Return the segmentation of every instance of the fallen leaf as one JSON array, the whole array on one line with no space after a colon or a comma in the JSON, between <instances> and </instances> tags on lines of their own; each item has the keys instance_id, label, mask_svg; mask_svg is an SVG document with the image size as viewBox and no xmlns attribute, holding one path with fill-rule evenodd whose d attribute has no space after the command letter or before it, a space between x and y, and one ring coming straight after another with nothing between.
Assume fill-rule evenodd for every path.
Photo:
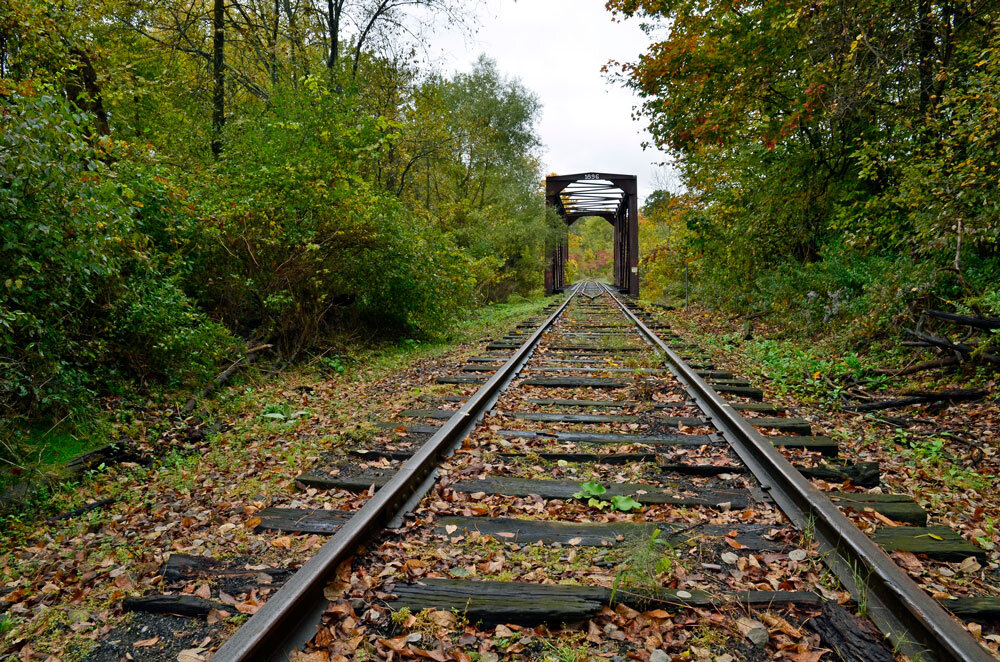
<instances>
[{"instance_id":1,"label":"fallen leaf","mask_svg":"<svg viewBox=\"0 0 1000 662\"><path fill-rule=\"evenodd\" d=\"M791 660L794 662L819 662L824 654L829 651L826 649L822 649L817 651L800 652L787 656L787 659Z\"/></svg>"},{"instance_id":2,"label":"fallen leaf","mask_svg":"<svg viewBox=\"0 0 1000 662\"><path fill-rule=\"evenodd\" d=\"M875 510L871 510L869 514L887 526L895 527L902 525L898 522L889 518Z\"/></svg>"},{"instance_id":3,"label":"fallen leaf","mask_svg":"<svg viewBox=\"0 0 1000 662\"><path fill-rule=\"evenodd\" d=\"M793 561L798 562L805 560L807 556L807 551L800 549L796 549L788 552L788 558Z\"/></svg>"},{"instance_id":4,"label":"fallen leaf","mask_svg":"<svg viewBox=\"0 0 1000 662\"><path fill-rule=\"evenodd\" d=\"M979 571L982 567L976 558L976 557L971 556L964 559L959 565L959 570L964 573L971 574Z\"/></svg>"},{"instance_id":5,"label":"fallen leaf","mask_svg":"<svg viewBox=\"0 0 1000 662\"><path fill-rule=\"evenodd\" d=\"M207 625L213 625L231 616L231 613L225 610L211 609L208 614L206 619Z\"/></svg>"},{"instance_id":6,"label":"fallen leaf","mask_svg":"<svg viewBox=\"0 0 1000 662\"><path fill-rule=\"evenodd\" d=\"M451 612L442 610L435 610L431 612L430 617L433 622L438 625L445 628L454 628L457 624L457 618L455 614Z\"/></svg>"},{"instance_id":7,"label":"fallen leaf","mask_svg":"<svg viewBox=\"0 0 1000 662\"><path fill-rule=\"evenodd\" d=\"M136 641L133 645L134 648L138 648L149 647L154 646L159 640L159 636L154 636L153 638Z\"/></svg>"},{"instance_id":8,"label":"fallen leaf","mask_svg":"<svg viewBox=\"0 0 1000 662\"><path fill-rule=\"evenodd\" d=\"M401 653L405 651L408 651L406 637L402 636L392 639L379 639L379 643L393 651Z\"/></svg>"},{"instance_id":9,"label":"fallen leaf","mask_svg":"<svg viewBox=\"0 0 1000 662\"><path fill-rule=\"evenodd\" d=\"M177 657L177 662L204 662L206 659L203 654L205 649L201 648L190 649L182 650Z\"/></svg>"},{"instance_id":10,"label":"fallen leaf","mask_svg":"<svg viewBox=\"0 0 1000 662\"><path fill-rule=\"evenodd\" d=\"M254 604L250 602L243 602L235 605L236 609L241 613L251 615L255 614L259 609L259 605Z\"/></svg>"},{"instance_id":11,"label":"fallen leaf","mask_svg":"<svg viewBox=\"0 0 1000 662\"><path fill-rule=\"evenodd\" d=\"M307 653L302 651L295 651L289 659L292 662L328 662L330 659L328 651L311 651Z\"/></svg>"},{"instance_id":12,"label":"fallen leaf","mask_svg":"<svg viewBox=\"0 0 1000 662\"><path fill-rule=\"evenodd\" d=\"M644 612L642 615L647 618L656 619L664 619L672 617L672 614L664 610L660 609L655 609L650 611Z\"/></svg>"}]
</instances>

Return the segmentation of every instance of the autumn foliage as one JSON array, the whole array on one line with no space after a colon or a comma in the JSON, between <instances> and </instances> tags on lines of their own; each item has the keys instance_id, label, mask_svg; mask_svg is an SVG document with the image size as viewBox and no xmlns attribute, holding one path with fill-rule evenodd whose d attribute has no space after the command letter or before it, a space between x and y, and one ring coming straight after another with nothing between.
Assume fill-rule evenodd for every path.
<instances>
[{"instance_id":1,"label":"autumn foliage","mask_svg":"<svg viewBox=\"0 0 1000 662\"><path fill-rule=\"evenodd\" d=\"M675 248L690 256L704 253L697 285L702 296L739 309L785 309L804 312L803 319L854 319L864 333L887 328L892 317L926 301L943 298L984 312L1000 310L1000 218L996 174L1000 97L1000 13L994 3L917 0L913 2L836 0L767 2L611 0L607 6L619 16L639 16L655 41L638 60L618 66L617 73L642 97L642 110L656 143L676 155L690 205L669 215L685 228L684 244ZM837 315L808 315L808 308L837 308ZM647 272L663 271L647 252Z\"/></svg>"}]
</instances>

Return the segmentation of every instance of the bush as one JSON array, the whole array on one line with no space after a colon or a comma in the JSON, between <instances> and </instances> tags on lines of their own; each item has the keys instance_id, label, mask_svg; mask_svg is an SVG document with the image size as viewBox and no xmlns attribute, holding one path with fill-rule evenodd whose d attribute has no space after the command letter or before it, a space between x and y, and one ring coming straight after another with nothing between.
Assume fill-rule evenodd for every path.
<instances>
[{"instance_id":1,"label":"bush","mask_svg":"<svg viewBox=\"0 0 1000 662\"><path fill-rule=\"evenodd\" d=\"M178 266L157 249L177 230L171 224L183 215L162 182L143 172L143 163L123 161L124 148L90 136L85 115L74 111L55 96L11 97L0 111L0 227L4 240L0 253L0 362L0 403L6 417L49 418L89 410L95 397L117 381L162 378L181 383L203 377L233 345L229 334L198 311L169 275ZM144 200L159 207L154 215L144 214Z\"/></svg>"},{"instance_id":2,"label":"bush","mask_svg":"<svg viewBox=\"0 0 1000 662\"><path fill-rule=\"evenodd\" d=\"M393 196L375 188L348 169L362 167L393 137L391 125L383 119L360 120L350 112L348 95L336 95L314 81L297 90L285 90L273 97L272 113L235 128L216 177L202 183L211 214L200 237L202 258L193 280L202 287L206 305L241 334L274 340L287 353L317 341L321 334L346 320L368 321L377 329L430 331L460 305L471 301L472 264L447 235L422 222Z\"/></svg>"}]
</instances>

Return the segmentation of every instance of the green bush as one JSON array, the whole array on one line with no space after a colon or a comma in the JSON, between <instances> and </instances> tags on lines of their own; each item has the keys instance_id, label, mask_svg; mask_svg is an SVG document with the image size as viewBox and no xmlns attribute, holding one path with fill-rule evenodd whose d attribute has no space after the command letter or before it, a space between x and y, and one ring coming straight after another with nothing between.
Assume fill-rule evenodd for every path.
<instances>
[{"instance_id":1,"label":"green bush","mask_svg":"<svg viewBox=\"0 0 1000 662\"><path fill-rule=\"evenodd\" d=\"M0 111L0 271L4 276L0 286L0 404L6 417L52 418L89 410L95 398L116 381L161 378L180 383L203 377L233 345L228 333L205 318L169 276L176 265L158 249L172 231L169 224L184 214L159 212L180 206L153 177L142 177L142 163L120 160L128 154L108 140L90 136L87 116L73 110L54 95L33 98L11 96ZM160 208L153 217L142 210L155 198Z\"/></svg>"},{"instance_id":2,"label":"green bush","mask_svg":"<svg viewBox=\"0 0 1000 662\"><path fill-rule=\"evenodd\" d=\"M202 258L195 279L203 291L206 305L241 334L275 340L283 351L293 351L317 341L321 334L347 321L363 321L377 329L430 331L457 307L471 301L472 263L456 248L449 236L424 223L397 200L353 174L394 139L392 124L382 119L360 120L350 111L348 94L336 95L314 81L296 90L285 90L273 97L272 113L235 127L216 176L206 181L202 194L213 212L200 237Z\"/></svg>"}]
</instances>

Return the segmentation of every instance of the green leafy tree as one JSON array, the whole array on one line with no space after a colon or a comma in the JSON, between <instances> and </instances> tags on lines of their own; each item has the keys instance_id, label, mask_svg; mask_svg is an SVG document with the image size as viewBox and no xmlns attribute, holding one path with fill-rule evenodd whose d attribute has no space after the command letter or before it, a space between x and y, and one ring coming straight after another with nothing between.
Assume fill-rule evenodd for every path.
<instances>
[{"instance_id":1,"label":"green leafy tree","mask_svg":"<svg viewBox=\"0 0 1000 662\"><path fill-rule=\"evenodd\" d=\"M997 219L986 172L997 159L996 131L988 126L995 118L997 6L950 1L775 3L613 0L607 4L614 13L643 17L655 40L646 53L619 69L623 81L642 95L642 109L657 144L677 155L685 186L698 205L685 224L705 250L705 295L739 309L798 306L811 319L831 319L815 310L872 311L882 325L921 297L895 296L901 291L950 296L982 290L998 274ZM929 286L925 266L933 273Z\"/></svg>"}]
</instances>

